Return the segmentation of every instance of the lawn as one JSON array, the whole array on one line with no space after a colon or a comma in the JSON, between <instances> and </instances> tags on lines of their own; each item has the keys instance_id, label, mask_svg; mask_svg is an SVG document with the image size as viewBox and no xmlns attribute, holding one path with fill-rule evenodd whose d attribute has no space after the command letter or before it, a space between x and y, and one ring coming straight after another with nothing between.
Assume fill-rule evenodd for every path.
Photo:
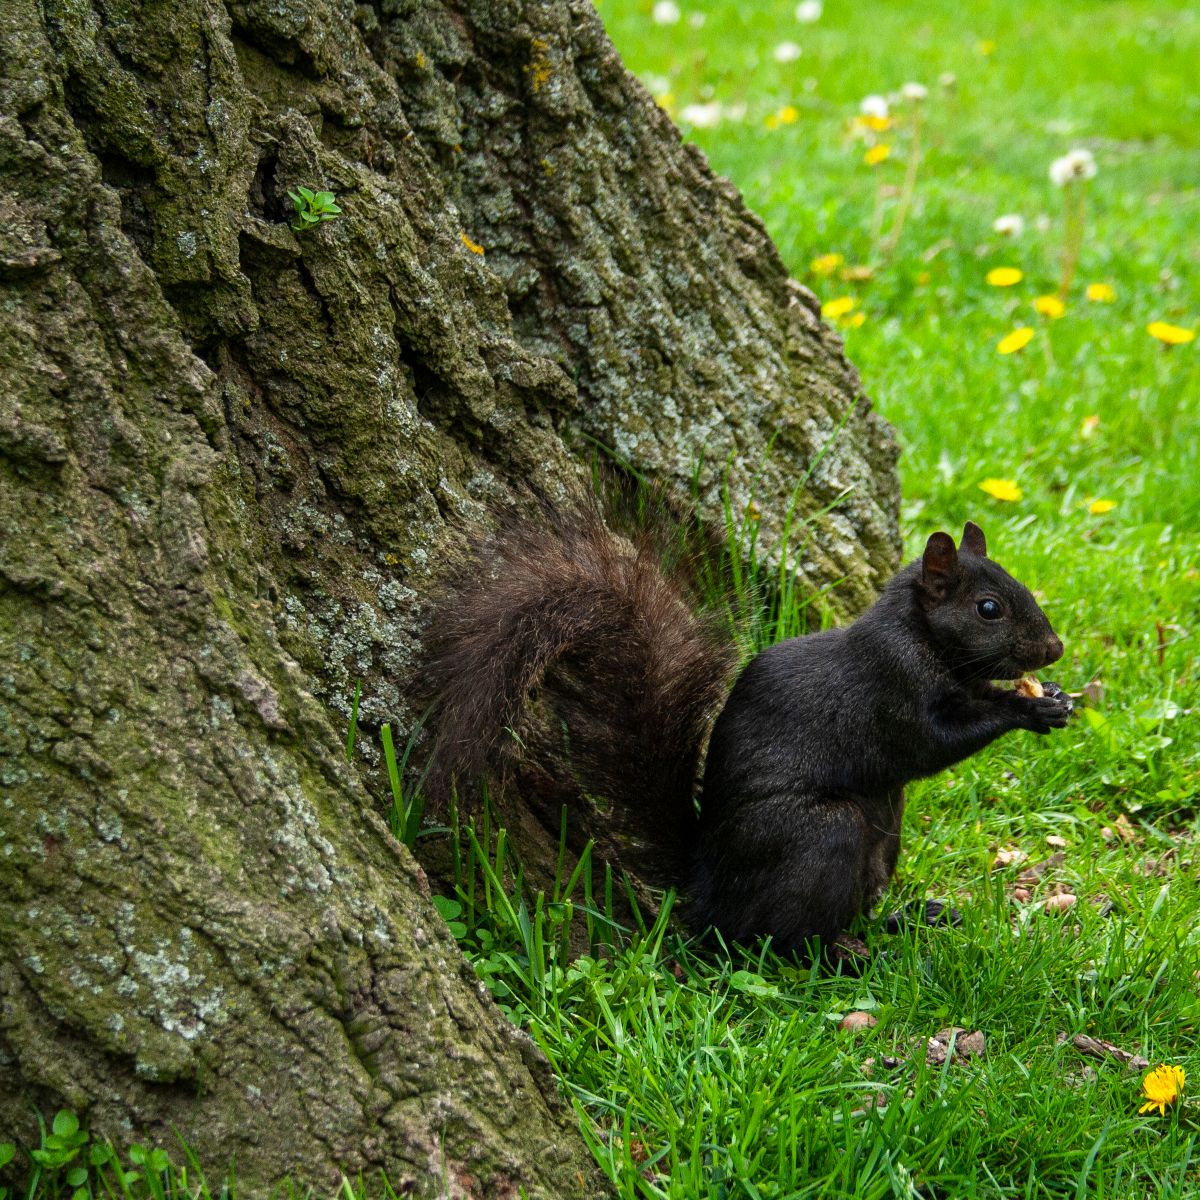
<instances>
[{"instance_id":1,"label":"lawn","mask_svg":"<svg viewBox=\"0 0 1200 1200\"><path fill-rule=\"evenodd\" d=\"M1147 1059L1181 1066L1198 1082L1200 695L1195 649L1200 606L1200 340L1168 347L1146 331L1156 321L1190 331L1200 325L1200 91L1200 11L1151 3L829 4L816 22L799 22L794 3L686 3L659 22L646 0L602 0L600 11L625 60L767 223L790 270L842 314L848 353L901 440L905 546L914 555L932 530L979 521L995 557L1035 588L1068 649L1053 675L1072 691L1094 682L1095 703L1070 730L1043 740L1023 733L911 791L905 850L890 901L951 895L965 915L962 929L867 935L879 954L861 979L821 977L765 954L751 963L717 961L654 929L612 960L535 973L499 939L477 954L495 986L556 1062L623 1197L1184 1196L1200 1192L1199 1108L1188 1100L1139 1116L1144 1070L1080 1053L1071 1040L1084 1033ZM1060 289L1069 190L1050 182L1050 162L1079 146L1094 154L1078 268L1059 318L1038 313L1033 302ZM927 86L927 99L892 102L892 127L866 133L891 153L873 168L853 124L864 96L897 93L910 80ZM984 1033L984 1054L927 1062L925 1039L950 1025ZM892 252L887 249L920 122L921 156L906 220ZM842 1014L865 1009L879 1024L858 1035L838 1029ZM1021 350L1001 355L1000 339L1027 326L1033 336ZM994 267L1019 268L1021 281L1001 288L986 281ZM992 222L1009 213L1023 218L1019 236L997 234Z\"/></svg>"}]
</instances>

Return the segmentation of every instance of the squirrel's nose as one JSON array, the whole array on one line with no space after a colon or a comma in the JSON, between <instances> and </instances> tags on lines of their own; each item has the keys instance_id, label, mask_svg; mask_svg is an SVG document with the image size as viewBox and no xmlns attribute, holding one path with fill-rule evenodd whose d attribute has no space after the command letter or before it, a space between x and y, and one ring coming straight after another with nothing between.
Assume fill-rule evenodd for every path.
<instances>
[{"instance_id":1,"label":"squirrel's nose","mask_svg":"<svg viewBox=\"0 0 1200 1200\"><path fill-rule=\"evenodd\" d=\"M1057 635L1051 634L1045 644L1045 660L1043 665L1047 666L1057 661L1062 657L1064 649L1062 641Z\"/></svg>"}]
</instances>

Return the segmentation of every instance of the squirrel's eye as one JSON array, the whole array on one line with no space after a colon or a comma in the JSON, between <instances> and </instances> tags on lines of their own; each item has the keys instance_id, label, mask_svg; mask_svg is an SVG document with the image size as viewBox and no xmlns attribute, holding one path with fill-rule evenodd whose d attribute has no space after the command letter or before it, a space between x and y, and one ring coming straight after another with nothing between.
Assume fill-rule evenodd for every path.
<instances>
[{"instance_id":1,"label":"squirrel's eye","mask_svg":"<svg viewBox=\"0 0 1200 1200\"><path fill-rule=\"evenodd\" d=\"M1000 604L996 601L992 599L985 599L978 602L977 607L977 611L981 617L987 620L995 620L1000 618L1002 614L1002 610Z\"/></svg>"}]
</instances>

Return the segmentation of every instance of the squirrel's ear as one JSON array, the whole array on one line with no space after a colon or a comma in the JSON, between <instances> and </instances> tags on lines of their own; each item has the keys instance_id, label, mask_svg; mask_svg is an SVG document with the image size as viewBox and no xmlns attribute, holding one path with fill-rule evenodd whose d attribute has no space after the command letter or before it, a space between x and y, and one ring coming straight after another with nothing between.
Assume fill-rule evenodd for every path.
<instances>
[{"instance_id":1,"label":"squirrel's ear","mask_svg":"<svg viewBox=\"0 0 1200 1200\"><path fill-rule=\"evenodd\" d=\"M970 553L982 558L987 557L987 551L985 535L980 527L973 522L967 521L965 525L960 543L960 550Z\"/></svg>"},{"instance_id":2,"label":"squirrel's ear","mask_svg":"<svg viewBox=\"0 0 1200 1200\"><path fill-rule=\"evenodd\" d=\"M936 594L942 594L948 589L951 578L956 572L958 564L958 554L953 540L947 533L939 531L931 535L927 542L922 561L922 582L929 591Z\"/></svg>"}]
</instances>

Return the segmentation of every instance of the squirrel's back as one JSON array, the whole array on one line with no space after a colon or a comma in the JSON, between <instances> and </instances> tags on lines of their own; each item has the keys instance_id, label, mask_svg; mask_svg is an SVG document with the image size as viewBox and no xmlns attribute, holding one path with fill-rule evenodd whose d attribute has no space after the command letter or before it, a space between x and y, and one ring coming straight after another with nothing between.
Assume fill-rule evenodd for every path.
<instances>
[{"instance_id":1,"label":"squirrel's back","mask_svg":"<svg viewBox=\"0 0 1200 1200\"><path fill-rule=\"evenodd\" d=\"M454 574L432 616L426 682L439 701L433 717L435 791L456 785L461 795L480 779L501 777L514 768L536 770L540 791L550 790L551 808L592 795L611 807L614 829L650 846L661 882L677 882L686 868L695 835L694 797L700 756L712 718L724 700L735 653L699 611L683 570L665 566L664 546L648 531L629 539L612 533L595 504L585 503L565 512L545 505L534 519L506 517L496 533L479 540L469 561Z\"/></svg>"}]
</instances>

